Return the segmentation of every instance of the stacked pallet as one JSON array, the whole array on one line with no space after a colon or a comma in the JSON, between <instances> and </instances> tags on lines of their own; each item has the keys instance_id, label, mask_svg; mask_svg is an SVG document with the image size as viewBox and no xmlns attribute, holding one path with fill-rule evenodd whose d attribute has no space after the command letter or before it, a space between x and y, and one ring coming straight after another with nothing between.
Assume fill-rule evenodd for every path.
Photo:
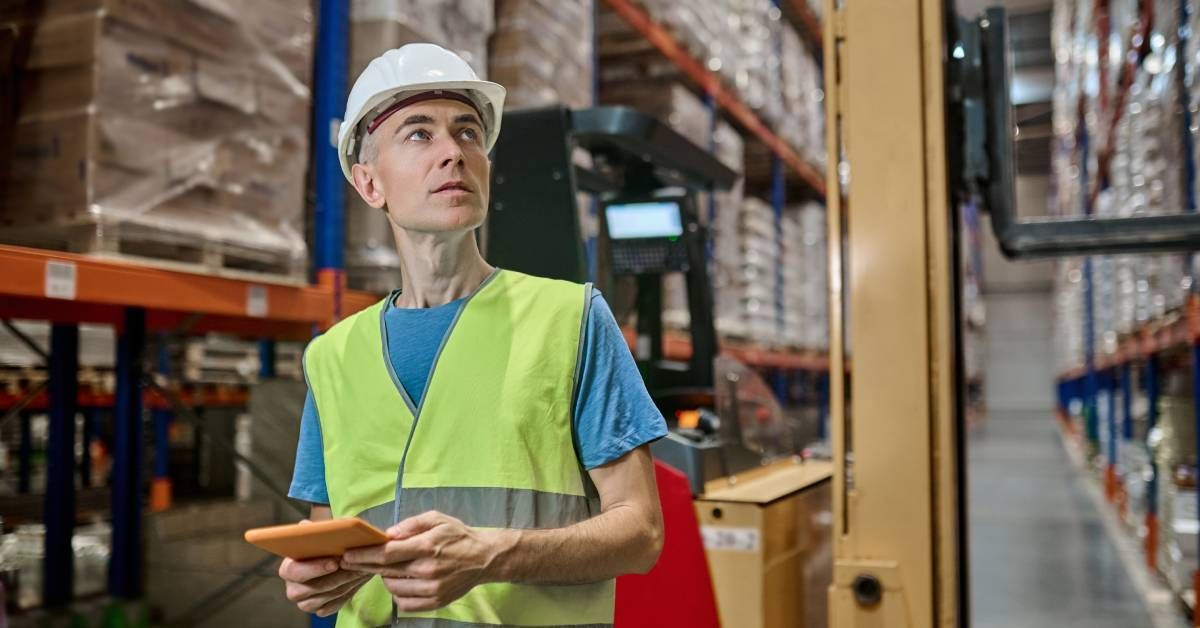
<instances>
[{"instance_id":1,"label":"stacked pallet","mask_svg":"<svg viewBox=\"0 0 1200 628\"><path fill-rule=\"evenodd\" d=\"M1188 193L1187 189L1185 136L1192 133L1194 146L1200 129L1185 122L1185 107L1200 101L1200 54L1192 37L1185 51L1180 45L1179 7L1165 2L1155 13L1146 57L1136 70L1122 117L1109 138L1110 112L1102 112L1098 89L1085 86L1098 84L1102 68L1106 66L1109 84L1101 87L1111 94L1116 93L1119 69L1131 53L1128 37L1110 43L1108 59L1086 52L1096 47L1092 2L1060 0L1055 5L1052 38L1059 53L1054 100L1055 133L1053 171L1057 215L1083 215L1091 188L1097 178L1095 155L1103 146L1111 145L1114 153L1109 167L1110 185L1098 193L1091 211L1099 216L1122 217L1186 212ZM1115 354L1120 340L1146 323L1181 309L1193 287L1186 256L1163 256L1096 256L1087 261L1071 259L1059 262L1058 295L1059 365L1064 368L1082 367L1088 340L1098 356ZM1110 15L1112 32L1126 34L1134 30L1138 18L1132 5L1113 5ZM1088 135L1090 158L1084 162L1076 131L1083 129ZM1089 286L1093 324L1090 334L1083 326ZM1188 28L1200 27L1196 10L1190 12Z\"/></svg>"},{"instance_id":2,"label":"stacked pallet","mask_svg":"<svg viewBox=\"0 0 1200 628\"><path fill-rule=\"evenodd\" d=\"M524 108L562 104L575 109L590 106L593 101L593 61L592 57L593 3L589 0L496 0L496 29L491 41L490 71L492 79L507 87L506 108Z\"/></svg>"},{"instance_id":3,"label":"stacked pallet","mask_svg":"<svg viewBox=\"0 0 1200 628\"><path fill-rule=\"evenodd\" d=\"M305 0L270 0L236 5L208 0L150 3L127 0L87 0L49 3L34 13L22 3L6 3L0 10L0 24L15 34L23 53L8 64L16 91L16 116L3 122L9 135L0 202L0 238L7 242L104 255L131 256L213 273L247 271L303 279L307 259L303 228L304 178L307 161L313 16Z\"/></svg>"},{"instance_id":4,"label":"stacked pallet","mask_svg":"<svg viewBox=\"0 0 1200 628\"><path fill-rule=\"evenodd\" d=\"M817 351L827 351L829 334L828 301L828 266L825 227L825 208L817 203L812 202L799 206L786 208L782 220L783 234L781 343L791 347Z\"/></svg>"},{"instance_id":5,"label":"stacked pallet","mask_svg":"<svg viewBox=\"0 0 1200 628\"><path fill-rule=\"evenodd\" d=\"M816 164L825 164L823 96L819 66L794 29L783 22L780 11L770 3L757 0L706 0L702 2L679 3L662 0L644 0L642 4L652 20L667 30L691 56L714 73L734 94L772 128L806 160ZM601 9L597 23L602 91L619 84L650 84L684 80L679 68L613 11ZM751 145L751 149L765 158L754 160L765 164L769 154L764 146ZM751 170L766 172L765 167Z\"/></svg>"}]
</instances>

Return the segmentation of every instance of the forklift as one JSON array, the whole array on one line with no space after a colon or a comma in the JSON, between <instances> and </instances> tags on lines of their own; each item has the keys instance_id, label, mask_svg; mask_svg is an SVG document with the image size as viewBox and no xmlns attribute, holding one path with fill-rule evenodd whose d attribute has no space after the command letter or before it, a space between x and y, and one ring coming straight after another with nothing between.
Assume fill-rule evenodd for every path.
<instances>
[{"instance_id":1,"label":"forklift","mask_svg":"<svg viewBox=\"0 0 1200 628\"><path fill-rule=\"evenodd\" d=\"M505 129L495 148L491 212L482 234L484 251L493 264L536 275L579 282L587 281L586 243L576 206L579 192L593 196L599 224L597 256L606 261L601 285L610 285L612 278L629 278L636 283L636 358L647 387L670 426L668 437L651 445L654 455L687 475L693 494L703 494L705 483L762 465L766 440L744 432L742 417L759 413L764 405L744 392L756 374L719 357L713 310L713 290L707 257L709 233L698 217L697 194L730 188L741 175L656 118L624 106L603 106L580 110L553 107L506 112ZM662 276L681 272L685 277L690 324L691 357L685 362L666 359L662 308ZM750 429L783 423L778 405L765 409L774 421L745 421ZM579 150L587 154L592 167L583 167L572 160Z\"/></svg>"}]
</instances>

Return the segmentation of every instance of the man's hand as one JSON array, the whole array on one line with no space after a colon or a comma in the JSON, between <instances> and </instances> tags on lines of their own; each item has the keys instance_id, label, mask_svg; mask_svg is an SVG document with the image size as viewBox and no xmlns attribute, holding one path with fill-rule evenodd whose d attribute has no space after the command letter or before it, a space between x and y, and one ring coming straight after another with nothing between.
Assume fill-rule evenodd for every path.
<instances>
[{"instance_id":1,"label":"man's hand","mask_svg":"<svg viewBox=\"0 0 1200 628\"><path fill-rule=\"evenodd\" d=\"M280 566L278 574L285 581L287 598L296 604L301 611L312 613L325 617L337 612L356 593L359 588L371 578L372 574L345 570L340 568L336 558L320 558L301 561L285 558ZM311 522L306 519L299 523L306 524Z\"/></svg>"},{"instance_id":2,"label":"man's hand","mask_svg":"<svg viewBox=\"0 0 1200 628\"><path fill-rule=\"evenodd\" d=\"M411 612L428 611L444 607L464 595L477 585L488 581L487 572L496 555L505 545L506 531L486 531L473 529L457 519L438 512L428 512L407 519L388 529L387 534L392 540L382 545L350 550L342 556L341 569L380 575L400 611Z\"/></svg>"}]
</instances>

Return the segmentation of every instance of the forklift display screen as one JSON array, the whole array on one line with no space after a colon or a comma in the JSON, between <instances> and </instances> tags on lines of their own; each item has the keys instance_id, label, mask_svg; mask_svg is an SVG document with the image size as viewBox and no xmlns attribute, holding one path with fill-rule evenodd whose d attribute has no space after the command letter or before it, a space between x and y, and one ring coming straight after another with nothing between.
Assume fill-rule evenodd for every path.
<instances>
[{"instance_id":1,"label":"forklift display screen","mask_svg":"<svg viewBox=\"0 0 1200 628\"><path fill-rule=\"evenodd\" d=\"M613 239L639 239L677 237L683 235L683 227L679 203L672 201L644 202L607 205L605 212L609 237Z\"/></svg>"}]
</instances>

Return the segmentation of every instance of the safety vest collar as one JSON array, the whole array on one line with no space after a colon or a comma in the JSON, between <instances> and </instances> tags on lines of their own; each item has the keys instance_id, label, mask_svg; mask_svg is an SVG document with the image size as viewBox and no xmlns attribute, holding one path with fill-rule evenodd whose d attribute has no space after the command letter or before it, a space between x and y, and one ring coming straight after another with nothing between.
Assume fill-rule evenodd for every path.
<instances>
[{"instance_id":1,"label":"safety vest collar","mask_svg":"<svg viewBox=\"0 0 1200 628\"><path fill-rule=\"evenodd\" d=\"M404 387L394 369L390 353L386 321L386 316L389 310L396 309L394 303L396 298L402 293L402 289L393 290L388 296L379 312L380 336L382 340L382 357L388 373L410 412L414 417L414 429L416 419L424 402L433 373L436 369L442 353L462 314L471 301L487 287L492 284L494 279L503 271L497 266L488 277L467 296L465 302L458 310L449 327L443 337L436 352L421 398L422 404L415 404L410 394Z\"/></svg>"}]
</instances>

